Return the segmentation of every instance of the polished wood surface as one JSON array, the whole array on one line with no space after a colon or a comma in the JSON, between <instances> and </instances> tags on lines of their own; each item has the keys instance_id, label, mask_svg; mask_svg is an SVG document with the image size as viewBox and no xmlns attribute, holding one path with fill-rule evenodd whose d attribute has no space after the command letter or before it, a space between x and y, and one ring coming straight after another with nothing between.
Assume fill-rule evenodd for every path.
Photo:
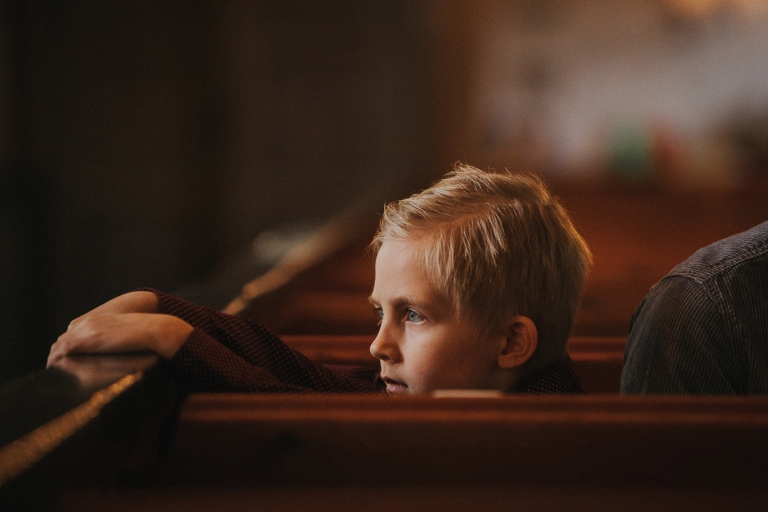
<instances>
[{"instance_id":1,"label":"polished wood surface","mask_svg":"<svg viewBox=\"0 0 768 512\"><path fill-rule=\"evenodd\" d=\"M171 511L200 512L214 510L225 510L231 512L261 511L278 512L288 511L297 512L389 512L396 511L433 512L464 512L470 510L497 512L516 510L532 512L592 512L596 510L631 512L692 510L719 512L723 511L762 510L768 498L766 491L759 489L704 487L651 487L521 486L512 482L506 485L452 486L349 486L242 488L156 488L107 493L91 490L74 490L63 498L56 510L82 510L91 508L102 512L143 511L150 512Z\"/></svg>"},{"instance_id":2,"label":"polished wood surface","mask_svg":"<svg viewBox=\"0 0 768 512\"><path fill-rule=\"evenodd\" d=\"M473 509L506 510L523 506L527 510L592 510L608 507L612 510L689 510L755 509L767 500L768 456L763 440L768 423L768 400L763 397L630 397L618 396L455 398L359 396L271 396L247 394L200 394L191 396L181 414L175 442L167 457L137 488L121 490L75 489L63 497L58 510L76 510L84 504L98 505L100 510L125 510L134 506L145 510L200 510L212 506L229 510L453 510Z\"/></svg>"},{"instance_id":3,"label":"polished wood surface","mask_svg":"<svg viewBox=\"0 0 768 512\"><path fill-rule=\"evenodd\" d=\"M506 483L545 485L705 485L762 487L768 477L768 454L764 441L768 420L768 399L761 397L627 397L619 395L474 398L451 398L411 397L396 399L380 396L321 396L205 395L190 396L182 411L175 444L161 477L168 483L210 485L388 485L473 484L502 485Z\"/></svg>"}]
</instances>

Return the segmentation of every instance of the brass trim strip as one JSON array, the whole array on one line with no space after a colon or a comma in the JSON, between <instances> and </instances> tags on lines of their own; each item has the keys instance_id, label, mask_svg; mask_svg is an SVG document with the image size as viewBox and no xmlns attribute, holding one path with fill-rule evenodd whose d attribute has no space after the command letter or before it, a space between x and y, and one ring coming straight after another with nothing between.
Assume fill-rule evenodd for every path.
<instances>
[{"instance_id":1,"label":"brass trim strip","mask_svg":"<svg viewBox=\"0 0 768 512\"><path fill-rule=\"evenodd\" d=\"M88 400L74 409L56 418L0 449L0 487L13 479L31 467L99 414L102 408L121 394L141 379L143 375L142 370L124 377L107 387L94 393Z\"/></svg>"}]
</instances>

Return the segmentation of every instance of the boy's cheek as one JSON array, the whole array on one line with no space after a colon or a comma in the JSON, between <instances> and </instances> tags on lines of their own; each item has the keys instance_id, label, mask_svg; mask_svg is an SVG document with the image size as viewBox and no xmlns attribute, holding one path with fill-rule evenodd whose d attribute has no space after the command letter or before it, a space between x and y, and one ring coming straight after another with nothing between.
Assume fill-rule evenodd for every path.
<instances>
[{"instance_id":1,"label":"boy's cheek","mask_svg":"<svg viewBox=\"0 0 768 512\"><path fill-rule=\"evenodd\" d=\"M410 390L414 393L428 393L446 386L446 382L452 376L454 369L442 363L438 360L423 360L420 364L408 369L409 380L407 382Z\"/></svg>"}]
</instances>

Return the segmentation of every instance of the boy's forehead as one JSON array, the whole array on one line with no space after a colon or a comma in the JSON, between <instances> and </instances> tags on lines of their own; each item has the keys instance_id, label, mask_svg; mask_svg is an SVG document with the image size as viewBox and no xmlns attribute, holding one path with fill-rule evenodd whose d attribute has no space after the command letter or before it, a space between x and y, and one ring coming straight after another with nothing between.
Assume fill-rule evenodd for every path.
<instances>
[{"instance_id":1,"label":"boy's forehead","mask_svg":"<svg viewBox=\"0 0 768 512\"><path fill-rule=\"evenodd\" d=\"M448 306L452 305L434 288L427 272L422 257L422 248L418 241L405 240L386 241L379 250L376 261L376 269L373 293L368 300L372 302L380 302L384 301L394 304L408 303L412 305L433 306Z\"/></svg>"},{"instance_id":2,"label":"boy's forehead","mask_svg":"<svg viewBox=\"0 0 768 512\"><path fill-rule=\"evenodd\" d=\"M392 240L384 242L378 252L375 264L375 284L383 285L399 283L406 278L416 284L424 284L429 282L423 258L423 250L418 242L407 239L405 240Z\"/></svg>"}]
</instances>

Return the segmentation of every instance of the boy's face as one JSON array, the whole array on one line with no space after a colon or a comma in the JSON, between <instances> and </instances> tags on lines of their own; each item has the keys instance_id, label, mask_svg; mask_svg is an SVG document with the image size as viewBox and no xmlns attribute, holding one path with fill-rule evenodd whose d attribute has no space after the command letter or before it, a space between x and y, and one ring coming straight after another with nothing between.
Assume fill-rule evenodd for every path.
<instances>
[{"instance_id":1,"label":"boy's face","mask_svg":"<svg viewBox=\"0 0 768 512\"><path fill-rule=\"evenodd\" d=\"M438 389L492 389L497 387L499 369L497 363L498 352L502 349L503 336L478 336L476 330L466 318L459 319L452 304L438 295L428 279L418 258L420 249L417 241L387 241L381 246L376 260L374 288L370 300L381 317L379 332L370 349L372 354L380 360L382 379L386 382L388 394L431 392Z\"/></svg>"}]
</instances>

